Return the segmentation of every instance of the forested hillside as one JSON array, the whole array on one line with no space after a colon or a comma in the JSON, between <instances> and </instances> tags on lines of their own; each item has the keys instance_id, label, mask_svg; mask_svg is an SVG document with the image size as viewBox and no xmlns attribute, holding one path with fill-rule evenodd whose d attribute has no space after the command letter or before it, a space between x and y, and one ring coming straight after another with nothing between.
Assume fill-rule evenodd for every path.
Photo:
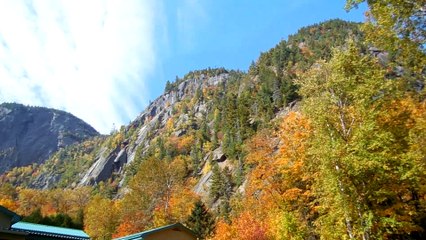
<instances>
[{"instance_id":1,"label":"forested hillside","mask_svg":"<svg viewBox=\"0 0 426 240\"><path fill-rule=\"evenodd\" d=\"M14 169L1 176L0 204L28 217L30 221L84 228L94 239L108 239L171 223L182 222L203 238L212 239L423 239L426 226L426 157L425 49L424 19L417 17L423 13L420 3L411 2L401 7L398 1L370 2L370 21L363 24L332 20L303 28L260 56L250 67L247 73L220 68L194 71L166 85L165 93L154 101L132 122L107 136L94 138L60 150L44 164ZM347 7L351 8L361 1L349 0Z\"/></svg>"}]
</instances>

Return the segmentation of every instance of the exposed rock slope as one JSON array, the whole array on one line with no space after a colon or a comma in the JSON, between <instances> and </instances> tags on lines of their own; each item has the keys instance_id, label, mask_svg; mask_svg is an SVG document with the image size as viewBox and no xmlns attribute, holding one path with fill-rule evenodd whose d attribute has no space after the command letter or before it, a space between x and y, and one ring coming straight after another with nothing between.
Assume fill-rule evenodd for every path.
<instances>
[{"instance_id":1,"label":"exposed rock slope","mask_svg":"<svg viewBox=\"0 0 426 240\"><path fill-rule=\"evenodd\" d=\"M158 159L173 158L179 155L187 161L188 175L198 180L193 191L202 196L208 196L209 187L212 180L211 166L217 164L221 170L230 170L233 179L231 188L235 188L243 183L246 169L244 162L244 143L260 129L273 128L271 121L288 107L292 107L299 98L294 80L298 74L309 68L319 59L329 59L331 48L343 46L349 35L361 38L357 24L336 20L323 23L303 28L296 34L288 37L288 41L282 41L270 51L262 53L258 60L250 66L248 73L218 69L207 69L191 72L182 78L166 85L165 93L152 102L135 120L115 133L95 140L91 139L77 146L59 151L46 163L29 173L21 174L28 177L19 176L20 172L14 175L17 180L11 184L20 185L25 181L28 186L36 188L73 187L80 185L95 185L102 182L117 189L126 185L126 179L130 179L138 172L141 161L151 156ZM185 146L186 139L190 144Z\"/></svg>"},{"instance_id":2,"label":"exposed rock slope","mask_svg":"<svg viewBox=\"0 0 426 240\"><path fill-rule=\"evenodd\" d=\"M4 103L0 105L0 174L15 167L30 165L34 163L42 163L50 157L55 152L59 149L74 143L78 143L85 139L99 134L94 128L80 119L68 113L57 110L39 107L30 107L19 104L11 103Z\"/></svg>"},{"instance_id":3,"label":"exposed rock slope","mask_svg":"<svg viewBox=\"0 0 426 240\"><path fill-rule=\"evenodd\" d=\"M220 84L225 84L229 76L229 73L223 73L217 76L207 77L203 75L199 78L194 78L183 81L174 89L162 95L155 100L124 130L128 131L132 128L139 130L135 134L135 141L126 140L114 149L108 152L107 149L102 149L95 161L82 178L79 185L89 185L97 182L104 181L111 177L114 172L122 172L123 167L130 163L134 160L137 149L141 146L141 152L146 151L150 145L152 138L164 128L167 122L173 115L173 111L177 103L181 102L184 98L191 99L199 89L205 89L216 86ZM207 111L205 102L198 102L192 109L196 117L201 118ZM188 120L188 115L179 115L177 125L184 125ZM178 137L185 133L185 128L178 128L173 134Z\"/></svg>"}]
</instances>

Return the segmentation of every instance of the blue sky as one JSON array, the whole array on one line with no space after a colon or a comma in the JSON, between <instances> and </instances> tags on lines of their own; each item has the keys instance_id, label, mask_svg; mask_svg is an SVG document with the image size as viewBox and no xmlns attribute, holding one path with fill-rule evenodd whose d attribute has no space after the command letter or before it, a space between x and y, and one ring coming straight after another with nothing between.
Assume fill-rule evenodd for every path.
<instances>
[{"instance_id":1,"label":"blue sky","mask_svg":"<svg viewBox=\"0 0 426 240\"><path fill-rule=\"evenodd\" d=\"M162 93L167 80L173 81L176 76L182 76L189 71L211 67L246 70L252 61L257 59L260 53L272 48L281 40L294 33L301 27L327 20L337 18L355 21L364 21L365 5L348 13L343 9L345 2L341 0L202 0L60 0L1 0L0 5L0 102L16 102L32 105L51 107L68 111L88 122L102 133L108 133L113 127L129 123L154 99Z\"/></svg>"}]
</instances>

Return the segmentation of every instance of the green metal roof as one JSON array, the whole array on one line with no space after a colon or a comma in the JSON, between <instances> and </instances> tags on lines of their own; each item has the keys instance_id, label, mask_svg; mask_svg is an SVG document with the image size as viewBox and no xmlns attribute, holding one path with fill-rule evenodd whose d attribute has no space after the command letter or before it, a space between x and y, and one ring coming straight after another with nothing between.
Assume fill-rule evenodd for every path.
<instances>
[{"instance_id":1,"label":"green metal roof","mask_svg":"<svg viewBox=\"0 0 426 240\"><path fill-rule=\"evenodd\" d=\"M61 238L66 239L74 239L78 240L89 239L91 238L83 231L81 230L59 227L43 225L25 222L20 221L12 225L11 230L30 233L31 234L45 236Z\"/></svg>"},{"instance_id":2,"label":"green metal roof","mask_svg":"<svg viewBox=\"0 0 426 240\"><path fill-rule=\"evenodd\" d=\"M197 235L194 232L183 225L179 223L175 223L177 224L173 224L157 228L134 234L119 238L114 239L117 240L142 240L149 235L163 230L178 228L178 229L183 230L195 236Z\"/></svg>"},{"instance_id":3,"label":"green metal roof","mask_svg":"<svg viewBox=\"0 0 426 240\"><path fill-rule=\"evenodd\" d=\"M12 224L20 221L21 219L21 217L17 214L4 207L0 205L0 212L10 217L11 217L12 221L11 219Z\"/></svg>"}]
</instances>

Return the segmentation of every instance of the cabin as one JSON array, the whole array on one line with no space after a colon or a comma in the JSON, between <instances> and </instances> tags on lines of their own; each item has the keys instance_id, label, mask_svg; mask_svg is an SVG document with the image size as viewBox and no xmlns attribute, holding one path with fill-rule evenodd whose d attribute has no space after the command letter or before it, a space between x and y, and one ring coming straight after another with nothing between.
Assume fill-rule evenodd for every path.
<instances>
[{"instance_id":1,"label":"cabin","mask_svg":"<svg viewBox=\"0 0 426 240\"><path fill-rule=\"evenodd\" d=\"M195 233L181 224L177 223L175 224L169 225L146 231L138 233L115 239L116 240L196 240L198 239Z\"/></svg>"},{"instance_id":2,"label":"cabin","mask_svg":"<svg viewBox=\"0 0 426 240\"><path fill-rule=\"evenodd\" d=\"M21 221L22 219L19 215L0 205L0 240L48 240L59 239L86 240L90 238L85 232L81 230L59 227L30 223Z\"/></svg>"}]
</instances>

